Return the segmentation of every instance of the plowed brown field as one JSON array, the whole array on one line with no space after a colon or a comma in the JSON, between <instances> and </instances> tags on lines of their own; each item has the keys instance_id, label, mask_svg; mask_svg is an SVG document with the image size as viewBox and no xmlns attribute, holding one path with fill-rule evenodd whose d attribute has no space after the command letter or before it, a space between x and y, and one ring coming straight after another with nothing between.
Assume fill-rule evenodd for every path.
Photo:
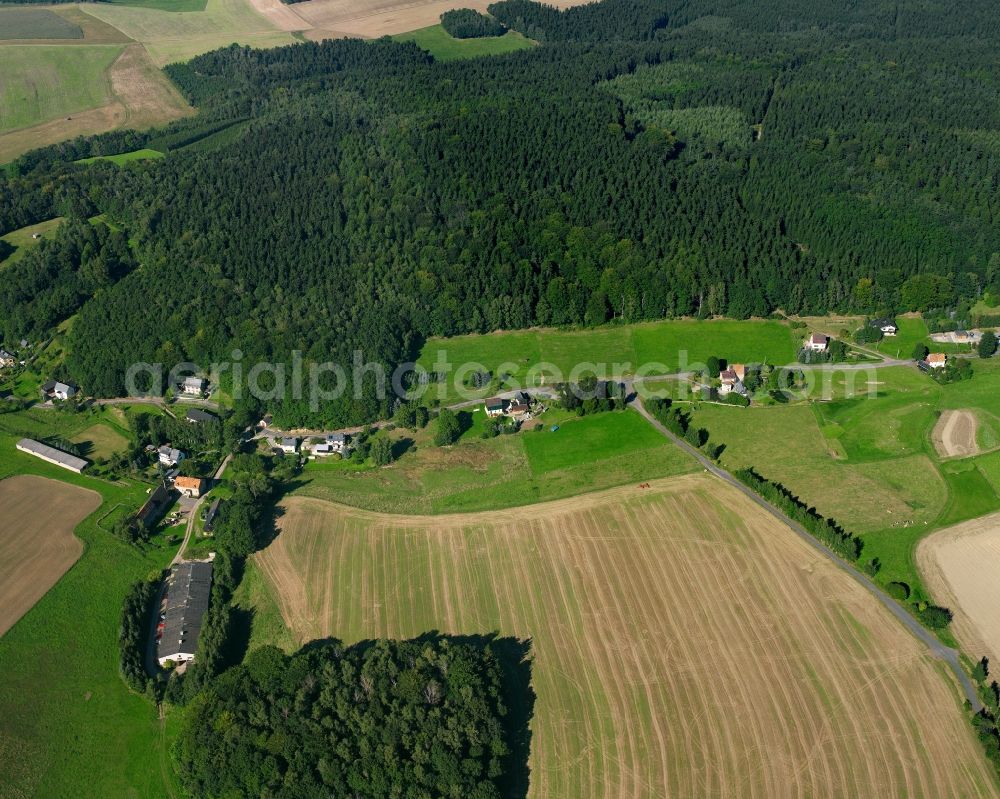
<instances>
[{"instance_id":1,"label":"plowed brown field","mask_svg":"<svg viewBox=\"0 0 1000 799\"><path fill-rule=\"evenodd\" d=\"M0 481L0 636L4 633L46 593L82 554L83 544L72 534L76 525L101 505L101 498L98 493L58 481L25 474Z\"/></svg>"},{"instance_id":2,"label":"plowed brown field","mask_svg":"<svg viewBox=\"0 0 1000 799\"><path fill-rule=\"evenodd\" d=\"M533 684L537 697L532 725L530 795L539 799L726 796L753 797L818 796L996 796L997 786L962 709L960 690L943 668L860 586L737 491L706 475L692 475L509 511L434 517L381 516L303 497L286 500L278 537L255 561L274 587L284 618L301 641L332 634L348 642L377 636L410 637L432 629L459 635L495 631L533 641Z\"/></svg>"}]
</instances>

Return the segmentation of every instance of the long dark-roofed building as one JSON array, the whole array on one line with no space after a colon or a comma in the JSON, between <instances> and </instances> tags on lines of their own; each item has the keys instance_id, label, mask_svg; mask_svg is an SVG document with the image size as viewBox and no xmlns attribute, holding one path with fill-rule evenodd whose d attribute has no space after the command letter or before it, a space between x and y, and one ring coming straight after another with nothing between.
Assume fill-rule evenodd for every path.
<instances>
[{"instance_id":1,"label":"long dark-roofed building","mask_svg":"<svg viewBox=\"0 0 1000 799\"><path fill-rule=\"evenodd\" d=\"M168 661L179 663L194 660L205 614L209 605L212 575L212 566L211 562L185 561L174 566L167 583L166 608L162 622L162 628L158 628L157 659L162 667Z\"/></svg>"}]
</instances>

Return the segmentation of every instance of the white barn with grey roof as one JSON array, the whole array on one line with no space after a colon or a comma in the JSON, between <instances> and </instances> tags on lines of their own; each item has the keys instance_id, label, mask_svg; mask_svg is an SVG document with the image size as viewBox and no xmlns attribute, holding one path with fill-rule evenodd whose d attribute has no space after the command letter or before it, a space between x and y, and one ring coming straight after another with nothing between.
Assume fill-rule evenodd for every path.
<instances>
[{"instance_id":1,"label":"white barn with grey roof","mask_svg":"<svg viewBox=\"0 0 1000 799\"><path fill-rule=\"evenodd\" d=\"M15 445L18 450L35 456L45 461L80 474L88 464L87 460L72 455L56 448L35 440L26 438L21 440Z\"/></svg>"}]
</instances>

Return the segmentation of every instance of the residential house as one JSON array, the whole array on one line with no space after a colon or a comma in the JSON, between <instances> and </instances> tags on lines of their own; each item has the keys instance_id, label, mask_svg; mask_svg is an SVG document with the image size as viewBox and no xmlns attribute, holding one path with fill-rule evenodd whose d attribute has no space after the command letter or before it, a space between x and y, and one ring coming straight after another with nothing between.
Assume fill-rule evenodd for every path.
<instances>
[{"instance_id":1,"label":"residential house","mask_svg":"<svg viewBox=\"0 0 1000 799\"><path fill-rule=\"evenodd\" d=\"M829 345L830 338L824 334L814 333L806 341L805 348L811 351L818 352L825 352Z\"/></svg>"},{"instance_id":2,"label":"residential house","mask_svg":"<svg viewBox=\"0 0 1000 799\"><path fill-rule=\"evenodd\" d=\"M719 395L723 396L738 390L737 387L741 385L740 381L735 372L731 368L720 372L720 382Z\"/></svg>"},{"instance_id":3,"label":"residential house","mask_svg":"<svg viewBox=\"0 0 1000 799\"><path fill-rule=\"evenodd\" d=\"M259 420L257 424L257 428L262 430L267 428L272 422L272 415L268 414Z\"/></svg>"},{"instance_id":4,"label":"residential house","mask_svg":"<svg viewBox=\"0 0 1000 799\"><path fill-rule=\"evenodd\" d=\"M184 496L192 498L197 498L201 496L205 489L205 480L199 477L177 476L174 481L174 487Z\"/></svg>"},{"instance_id":5,"label":"residential house","mask_svg":"<svg viewBox=\"0 0 1000 799\"><path fill-rule=\"evenodd\" d=\"M180 463L185 457L184 453L165 444L157 449L159 463L168 467L173 467Z\"/></svg>"},{"instance_id":6,"label":"residential house","mask_svg":"<svg viewBox=\"0 0 1000 799\"><path fill-rule=\"evenodd\" d=\"M194 424L219 421L218 417L211 413L197 408L191 408L187 410L185 418L187 422Z\"/></svg>"},{"instance_id":7,"label":"residential house","mask_svg":"<svg viewBox=\"0 0 1000 799\"><path fill-rule=\"evenodd\" d=\"M947 362L947 356L943 353L929 353L925 362L929 368L942 368L946 366Z\"/></svg>"},{"instance_id":8,"label":"residential house","mask_svg":"<svg viewBox=\"0 0 1000 799\"><path fill-rule=\"evenodd\" d=\"M176 664L194 660L205 615L209 606L212 577L212 566L211 562L183 561L174 566L168 579L164 600L165 606L157 632L157 659L162 667L170 661Z\"/></svg>"},{"instance_id":9,"label":"residential house","mask_svg":"<svg viewBox=\"0 0 1000 799\"><path fill-rule=\"evenodd\" d=\"M731 371L735 374L738 381L745 382L746 368L745 364L731 364L729 367L729 371Z\"/></svg>"},{"instance_id":10,"label":"residential house","mask_svg":"<svg viewBox=\"0 0 1000 799\"><path fill-rule=\"evenodd\" d=\"M504 415L506 413L508 404L506 400L496 397L485 400L485 408L487 416L492 418Z\"/></svg>"},{"instance_id":11,"label":"residential house","mask_svg":"<svg viewBox=\"0 0 1000 799\"><path fill-rule=\"evenodd\" d=\"M332 433L326 436L324 440L314 444L312 447L312 454L323 457L335 454L344 454L347 447L347 438L345 434L341 433Z\"/></svg>"},{"instance_id":12,"label":"residential house","mask_svg":"<svg viewBox=\"0 0 1000 799\"><path fill-rule=\"evenodd\" d=\"M77 394L79 389L76 385L69 383L65 383L51 379L42 384L41 388L41 392L46 399L64 401L69 399Z\"/></svg>"},{"instance_id":13,"label":"residential house","mask_svg":"<svg viewBox=\"0 0 1000 799\"><path fill-rule=\"evenodd\" d=\"M0 368L15 366L17 360L15 356L3 349L0 349Z\"/></svg>"},{"instance_id":14,"label":"residential house","mask_svg":"<svg viewBox=\"0 0 1000 799\"><path fill-rule=\"evenodd\" d=\"M884 336L896 336L898 332L898 327L894 319L887 318L880 319L874 319L869 322L870 326L874 327L880 330Z\"/></svg>"},{"instance_id":15,"label":"residential house","mask_svg":"<svg viewBox=\"0 0 1000 799\"><path fill-rule=\"evenodd\" d=\"M513 402L508 406L507 411L512 417L527 417L530 412L530 407L528 404L520 402Z\"/></svg>"},{"instance_id":16,"label":"residential house","mask_svg":"<svg viewBox=\"0 0 1000 799\"><path fill-rule=\"evenodd\" d=\"M147 500L136 514L135 520L147 528L154 527L172 502L173 496L164 484L160 484L152 491Z\"/></svg>"},{"instance_id":17,"label":"residential house","mask_svg":"<svg viewBox=\"0 0 1000 799\"><path fill-rule=\"evenodd\" d=\"M192 376L184 379L181 388L183 394L190 396L201 396L204 392L207 386L207 381L202 378Z\"/></svg>"},{"instance_id":18,"label":"residential house","mask_svg":"<svg viewBox=\"0 0 1000 799\"><path fill-rule=\"evenodd\" d=\"M280 450L287 454L294 454L299 452L299 439L292 437L281 438L279 445Z\"/></svg>"}]
</instances>

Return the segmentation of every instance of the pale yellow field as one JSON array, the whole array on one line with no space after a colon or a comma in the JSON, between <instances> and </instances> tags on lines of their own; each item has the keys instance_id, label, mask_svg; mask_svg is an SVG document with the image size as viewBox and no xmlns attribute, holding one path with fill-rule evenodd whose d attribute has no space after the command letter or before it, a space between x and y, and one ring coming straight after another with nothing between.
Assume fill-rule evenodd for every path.
<instances>
[{"instance_id":1,"label":"pale yellow field","mask_svg":"<svg viewBox=\"0 0 1000 799\"><path fill-rule=\"evenodd\" d=\"M190 59L196 55L234 43L259 47L269 47L293 43L296 39L256 11L248 0L208 0L205 10L197 12L169 12L152 9L102 3L87 6L88 12L122 31L131 38L143 44L157 66Z\"/></svg>"},{"instance_id":2,"label":"pale yellow field","mask_svg":"<svg viewBox=\"0 0 1000 799\"><path fill-rule=\"evenodd\" d=\"M1000 559L1000 514L993 514L934 533L921 541L917 549L917 565L928 589L937 602L950 608L954 614L951 630L967 653L977 659L986 654L995 669L1000 668Z\"/></svg>"},{"instance_id":3,"label":"pale yellow field","mask_svg":"<svg viewBox=\"0 0 1000 799\"><path fill-rule=\"evenodd\" d=\"M298 16L307 21L309 30L306 35L312 39L342 36L357 36L370 38L407 32L437 24L445 11L462 8L471 8L484 12L493 0L312 0L308 2L295 4L294 11ZM583 4L585 0L557 0L547 4L562 8ZM255 4L270 2L275 0L254 0Z\"/></svg>"},{"instance_id":4,"label":"pale yellow field","mask_svg":"<svg viewBox=\"0 0 1000 799\"><path fill-rule=\"evenodd\" d=\"M939 455L943 457L963 457L978 454L979 450L977 443L978 419L973 411L963 410L945 410L941 414L932 432L932 441Z\"/></svg>"},{"instance_id":5,"label":"pale yellow field","mask_svg":"<svg viewBox=\"0 0 1000 799\"><path fill-rule=\"evenodd\" d=\"M95 492L54 480L31 475L23 475L0 480L0 636L12 627L59 579L76 561L83 552L83 543L72 534L76 525L101 505L101 496Z\"/></svg>"},{"instance_id":6,"label":"pale yellow field","mask_svg":"<svg viewBox=\"0 0 1000 799\"><path fill-rule=\"evenodd\" d=\"M300 641L331 635L349 642L378 636L409 637L431 630L460 634L498 632L532 640L535 707L532 723L530 796L536 799L727 796L785 797L996 796L997 786L962 709L962 693L944 668L870 594L739 492L702 473L656 481L646 490L631 486L521 509L455 516L407 517L363 512L309 498L286 499L277 539L253 561L270 583L286 622Z\"/></svg>"}]
</instances>

